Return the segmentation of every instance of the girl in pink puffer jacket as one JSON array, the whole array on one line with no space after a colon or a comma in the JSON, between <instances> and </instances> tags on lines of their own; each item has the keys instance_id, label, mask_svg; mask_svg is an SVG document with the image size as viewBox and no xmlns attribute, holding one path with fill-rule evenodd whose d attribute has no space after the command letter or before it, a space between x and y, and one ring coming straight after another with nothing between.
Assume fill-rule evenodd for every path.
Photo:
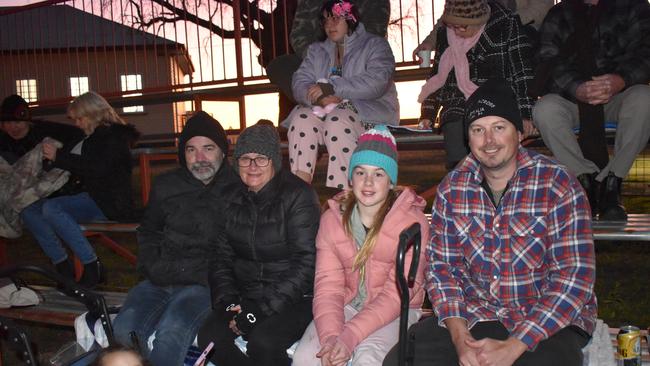
<instances>
[{"instance_id":1,"label":"girl in pink puffer jacket","mask_svg":"<svg viewBox=\"0 0 650 366\"><path fill-rule=\"evenodd\" d=\"M428 240L429 232L428 223L423 211L426 202L409 188L395 187L397 179L397 152L394 138L383 125L379 125L360 136L358 144L351 158L349 176L351 189L336 196L328 202L329 208L322 216L317 239L316 271L313 308L314 321L310 324L302 338L293 359L293 366L345 365L351 361L351 365L380 365L385 355L398 340L400 303L395 271L396 254L400 233L414 223L420 223L422 239ZM409 325L419 320L423 297L423 270L419 269L410 297ZM409 268L411 255L407 254L406 268ZM423 251L419 263L424 263Z\"/></svg>"}]
</instances>

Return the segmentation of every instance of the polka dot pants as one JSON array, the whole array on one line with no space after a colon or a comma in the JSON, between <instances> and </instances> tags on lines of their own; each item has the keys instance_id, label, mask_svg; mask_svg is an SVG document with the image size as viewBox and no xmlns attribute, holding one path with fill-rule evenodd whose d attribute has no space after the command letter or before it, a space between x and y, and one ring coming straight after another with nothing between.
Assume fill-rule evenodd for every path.
<instances>
[{"instance_id":1,"label":"polka dot pants","mask_svg":"<svg viewBox=\"0 0 650 366\"><path fill-rule=\"evenodd\" d=\"M325 145L329 155L329 159L326 186L342 189L348 187L348 168L351 155L356 146L359 135L365 131L358 115L347 108L336 108L326 116L324 121L314 115L309 107L300 107L294 110L288 134L290 163L292 172L302 171L309 173L313 176L318 152L318 145Z\"/></svg>"}]
</instances>

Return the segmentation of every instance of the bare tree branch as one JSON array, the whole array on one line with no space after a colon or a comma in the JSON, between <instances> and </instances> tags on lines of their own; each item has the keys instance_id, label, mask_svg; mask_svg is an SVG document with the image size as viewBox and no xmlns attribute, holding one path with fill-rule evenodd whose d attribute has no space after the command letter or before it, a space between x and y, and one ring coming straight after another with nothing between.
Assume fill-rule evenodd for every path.
<instances>
[{"instance_id":1,"label":"bare tree branch","mask_svg":"<svg viewBox=\"0 0 650 366\"><path fill-rule=\"evenodd\" d=\"M234 29L225 29L222 23L213 22L219 11L224 11L224 7L239 6L240 24L233 24L240 29L242 37L249 38L261 51L260 62L264 67L274 57L291 52L290 46L286 41L290 27L298 0L279 0L274 9L261 10L257 1L243 0L212 0L189 3L190 0L149 0L152 5L149 15L138 2L143 0L126 0L127 4L132 6L131 10L132 24L142 29L158 26L156 30L163 29L160 25L183 21L191 22L224 38L235 38ZM160 6L158 10L153 11L153 4ZM216 4L214 11L210 8L210 4ZM207 8L207 11L199 11L200 8ZM207 15L207 19L200 16L200 14Z\"/></svg>"},{"instance_id":2,"label":"bare tree branch","mask_svg":"<svg viewBox=\"0 0 650 366\"><path fill-rule=\"evenodd\" d=\"M170 11L182 20L185 20L193 23L205 28L211 29L215 30L213 32L217 33L232 34L232 37L234 37L234 32L230 31L224 29L218 25L208 20L206 20L187 10L186 1L181 1L183 8L179 8L172 5L169 1L165 0L149 0L161 6ZM245 28L242 32L242 36L248 37L248 33Z\"/></svg>"},{"instance_id":3,"label":"bare tree branch","mask_svg":"<svg viewBox=\"0 0 650 366\"><path fill-rule=\"evenodd\" d=\"M159 5L168 11L162 11L160 15L155 16L151 15L149 19L143 14L135 0L128 0L138 8L138 21L133 22L144 28L152 26L159 23L173 23L177 21L186 21L194 23L204 28L211 29L213 33L221 35L226 38L234 38L234 31L225 29L213 22L204 19L187 10L186 1L182 1L182 8L172 5L169 1L163 0L150 0L151 2ZM242 29L242 36L248 37L249 33L247 29Z\"/></svg>"}]
</instances>

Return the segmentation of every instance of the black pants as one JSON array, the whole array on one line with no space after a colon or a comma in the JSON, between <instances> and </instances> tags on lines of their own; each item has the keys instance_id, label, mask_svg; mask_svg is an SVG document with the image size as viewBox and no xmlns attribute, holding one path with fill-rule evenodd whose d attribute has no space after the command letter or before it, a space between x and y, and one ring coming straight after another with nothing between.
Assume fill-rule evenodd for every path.
<instances>
[{"instance_id":1,"label":"black pants","mask_svg":"<svg viewBox=\"0 0 650 366\"><path fill-rule=\"evenodd\" d=\"M449 171L454 169L456 165L468 155L469 150L465 139L466 131L464 131L464 125L462 119L458 120L450 120L443 124L441 128L444 139L444 144L446 155L446 169Z\"/></svg>"},{"instance_id":2,"label":"black pants","mask_svg":"<svg viewBox=\"0 0 650 366\"><path fill-rule=\"evenodd\" d=\"M306 328L312 319L312 298L306 298L301 302L289 307L281 313L275 314L267 318L253 329L247 336L247 355L243 354L235 344L234 339L238 336L229 329L228 324L232 317L225 318L223 312L214 312L210 315L201 328L198 335L198 342L201 349L205 348L210 342L215 342L211 354L210 361L219 366L244 366L249 365L262 366L266 365L273 366L279 366L290 365L290 361L285 350L301 338Z\"/></svg>"},{"instance_id":3,"label":"black pants","mask_svg":"<svg viewBox=\"0 0 650 366\"><path fill-rule=\"evenodd\" d=\"M561 330L549 338L540 342L534 352L525 351L513 365L518 366L546 366L551 365L574 366L581 366L583 358L582 349L591 338L587 333L574 325ZM414 336L414 357L413 366L433 365L438 366L458 366L458 358L448 330L437 325L437 317L431 317L413 325L409 330L409 337ZM478 340L488 337L499 340L504 340L508 338L509 332L501 323L494 321L477 323L470 331L473 337ZM398 344L388 354L384 360L383 366L393 366L398 364Z\"/></svg>"}]
</instances>

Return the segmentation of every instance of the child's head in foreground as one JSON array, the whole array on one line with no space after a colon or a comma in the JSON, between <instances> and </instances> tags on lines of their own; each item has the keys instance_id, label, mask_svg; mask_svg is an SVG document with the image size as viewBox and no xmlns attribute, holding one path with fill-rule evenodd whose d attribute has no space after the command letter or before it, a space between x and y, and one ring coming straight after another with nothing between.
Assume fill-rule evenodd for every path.
<instances>
[{"instance_id":1,"label":"child's head in foreground","mask_svg":"<svg viewBox=\"0 0 650 366\"><path fill-rule=\"evenodd\" d=\"M142 357L142 355L133 348L121 345L112 345L100 351L92 366L151 366L149 362Z\"/></svg>"}]
</instances>

